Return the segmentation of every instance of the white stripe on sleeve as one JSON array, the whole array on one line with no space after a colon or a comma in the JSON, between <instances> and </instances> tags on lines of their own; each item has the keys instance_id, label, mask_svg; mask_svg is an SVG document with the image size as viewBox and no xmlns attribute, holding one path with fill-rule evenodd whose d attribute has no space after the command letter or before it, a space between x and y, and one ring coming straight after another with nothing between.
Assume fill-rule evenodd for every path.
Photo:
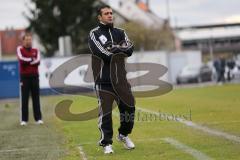
<instances>
[{"instance_id":1,"label":"white stripe on sleeve","mask_svg":"<svg viewBox=\"0 0 240 160\"><path fill-rule=\"evenodd\" d=\"M21 46L17 47L17 55L19 59L26 62L29 62L33 59L22 56L21 50Z\"/></svg>"}]
</instances>

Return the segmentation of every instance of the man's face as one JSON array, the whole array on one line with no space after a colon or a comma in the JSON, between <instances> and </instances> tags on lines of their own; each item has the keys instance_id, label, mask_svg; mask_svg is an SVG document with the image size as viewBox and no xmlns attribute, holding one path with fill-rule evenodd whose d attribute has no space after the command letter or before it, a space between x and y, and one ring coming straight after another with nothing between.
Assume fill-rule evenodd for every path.
<instances>
[{"instance_id":1,"label":"man's face","mask_svg":"<svg viewBox=\"0 0 240 160\"><path fill-rule=\"evenodd\" d=\"M25 48L29 48L32 47L32 37L30 36L26 36L23 40L23 45Z\"/></svg>"},{"instance_id":2,"label":"man's face","mask_svg":"<svg viewBox=\"0 0 240 160\"><path fill-rule=\"evenodd\" d=\"M111 8L104 8L102 9L101 10L101 15L98 16L99 21L105 24L113 24L113 13Z\"/></svg>"}]
</instances>

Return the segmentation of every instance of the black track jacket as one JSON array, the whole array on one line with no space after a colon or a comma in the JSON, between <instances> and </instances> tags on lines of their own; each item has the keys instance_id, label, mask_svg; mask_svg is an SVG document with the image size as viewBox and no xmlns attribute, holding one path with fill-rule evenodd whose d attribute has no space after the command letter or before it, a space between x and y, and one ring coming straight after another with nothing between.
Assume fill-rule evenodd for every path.
<instances>
[{"instance_id":1,"label":"black track jacket","mask_svg":"<svg viewBox=\"0 0 240 160\"><path fill-rule=\"evenodd\" d=\"M109 25L105 25L101 23L99 23L98 27L95 28L91 30L89 34L88 41L89 47L92 53L92 68L93 72L94 80L96 84L112 84L112 80L115 83L125 83L126 81L125 58L131 56L133 52L133 45L130 44L132 44L129 40L124 30ZM122 49L118 49L120 48L115 46L123 46L121 45L129 46ZM112 75L112 79L110 78Z\"/></svg>"}]
</instances>

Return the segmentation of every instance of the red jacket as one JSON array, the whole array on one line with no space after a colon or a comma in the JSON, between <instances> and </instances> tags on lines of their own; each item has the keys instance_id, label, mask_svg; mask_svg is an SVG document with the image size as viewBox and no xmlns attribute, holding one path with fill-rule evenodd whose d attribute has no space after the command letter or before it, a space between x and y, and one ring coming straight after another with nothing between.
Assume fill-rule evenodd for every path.
<instances>
[{"instance_id":1,"label":"red jacket","mask_svg":"<svg viewBox=\"0 0 240 160\"><path fill-rule=\"evenodd\" d=\"M19 61L20 73L22 75L38 75L38 67L40 63L40 54L39 50L34 48L29 48L29 49L22 47L24 46L21 46L17 47L17 56Z\"/></svg>"}]
</instances>

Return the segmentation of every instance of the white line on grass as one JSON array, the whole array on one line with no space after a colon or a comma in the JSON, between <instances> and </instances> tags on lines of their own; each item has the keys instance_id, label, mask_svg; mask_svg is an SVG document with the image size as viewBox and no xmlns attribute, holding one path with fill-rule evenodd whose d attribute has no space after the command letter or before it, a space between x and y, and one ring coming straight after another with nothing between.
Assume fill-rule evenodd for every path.
<instances>
[{"instance_id":1,"label":"white line on grass","mask_svg":"<svg viewBox=\"0 0 240 160\"><path fill-rule=\"evenodd\" d=\"M202 126L191 121L184 120L184 119L179 118L176 120L181 123L186 125L187 126L192 127L192 128L200 130L206 133L220 137L222 137L229 140L240 143L240 137L224 132L213 129L203 126ZM141 111L157 115L159 115L159 113L157 112L146 109L140 108L138 107L137 109Z\"/></svg>"},{"instance_id":2,"label":"white line on grass","mask_svg":"<svg viewBox=\"0 0 240 160\"><path fill-rule=\"evenodd\" d=\"M197 150L182 143L172 138L166 137L168 138L163 138L162 140L174 146L174 147L191 155L198 160L212 160L212 158L211 158L205 154Z\"/></svg>"},{"instance_id":3,"label":"white line on grass","mask_svg":"<svg viewBox=\"0 0 240 160\"><path fill-rule=\"evenodd\" d=\"M23 148L19 149L14 149L4 150L0 150L0 153L11 152L25 151L28 151L30 149L28 148Z\"/></svg>"},{"instance_id":4,"label":"white line on grass","mask_svg":"<svg viewBox=\"0 0 240 160\"><path fill-rule=\"evenodd\" d=\"M78 146L79 152L83 160L87 160L87 157L84 151L83 152L83 147L82 146Z\"/></svg>"},{"instance_id":5,"label":"white line on grass","mask_svg":"<svg viewBox=\"0 0 240 160\"><path fill-rule=\"evenodd\" d=\"M224 132L213 129L203 126L197 124L190 121L186 121L186 120L181 119L178 121L186 125L194 128L205 132L210 134L213 135L217 136L222 137L229 140L240 143L240 137Z\"/></svg>"},{"instance_id":6,"label":"white line on grass","mask_svg":"<svg viewBox=\"0 0 240 160\"><path fill-rule=\"evenodd\" d=\"M138 139L134 141L137 142L150 142L163 141L168 143L172 145L178 149L182 151L191 155L198 160L212 160L212 158L201 152L182 143L172 138L166 137L168 138L148 138ZM89 144L96 144L96 142L88 142L86 143L82 143L79 148L81 156L82 156L83 160L87 160L86 155L83 151L82 145Z\"/></svg>"},{"instance_id":7,"label":"white line on grass","mask_svg":"<svg viewBox=\"0 0 240 160\"><path fill-rule=\"evenodd\" d=\"M150 142L154 142L162 140L162 138L143 138L141 139L136 139L135 142L147 142L145 141ZM87 141L89 142L84 142L78 145L78 146L91 145L96 144L96 142L94 141Z\"/></svg>"}]
</instances>

